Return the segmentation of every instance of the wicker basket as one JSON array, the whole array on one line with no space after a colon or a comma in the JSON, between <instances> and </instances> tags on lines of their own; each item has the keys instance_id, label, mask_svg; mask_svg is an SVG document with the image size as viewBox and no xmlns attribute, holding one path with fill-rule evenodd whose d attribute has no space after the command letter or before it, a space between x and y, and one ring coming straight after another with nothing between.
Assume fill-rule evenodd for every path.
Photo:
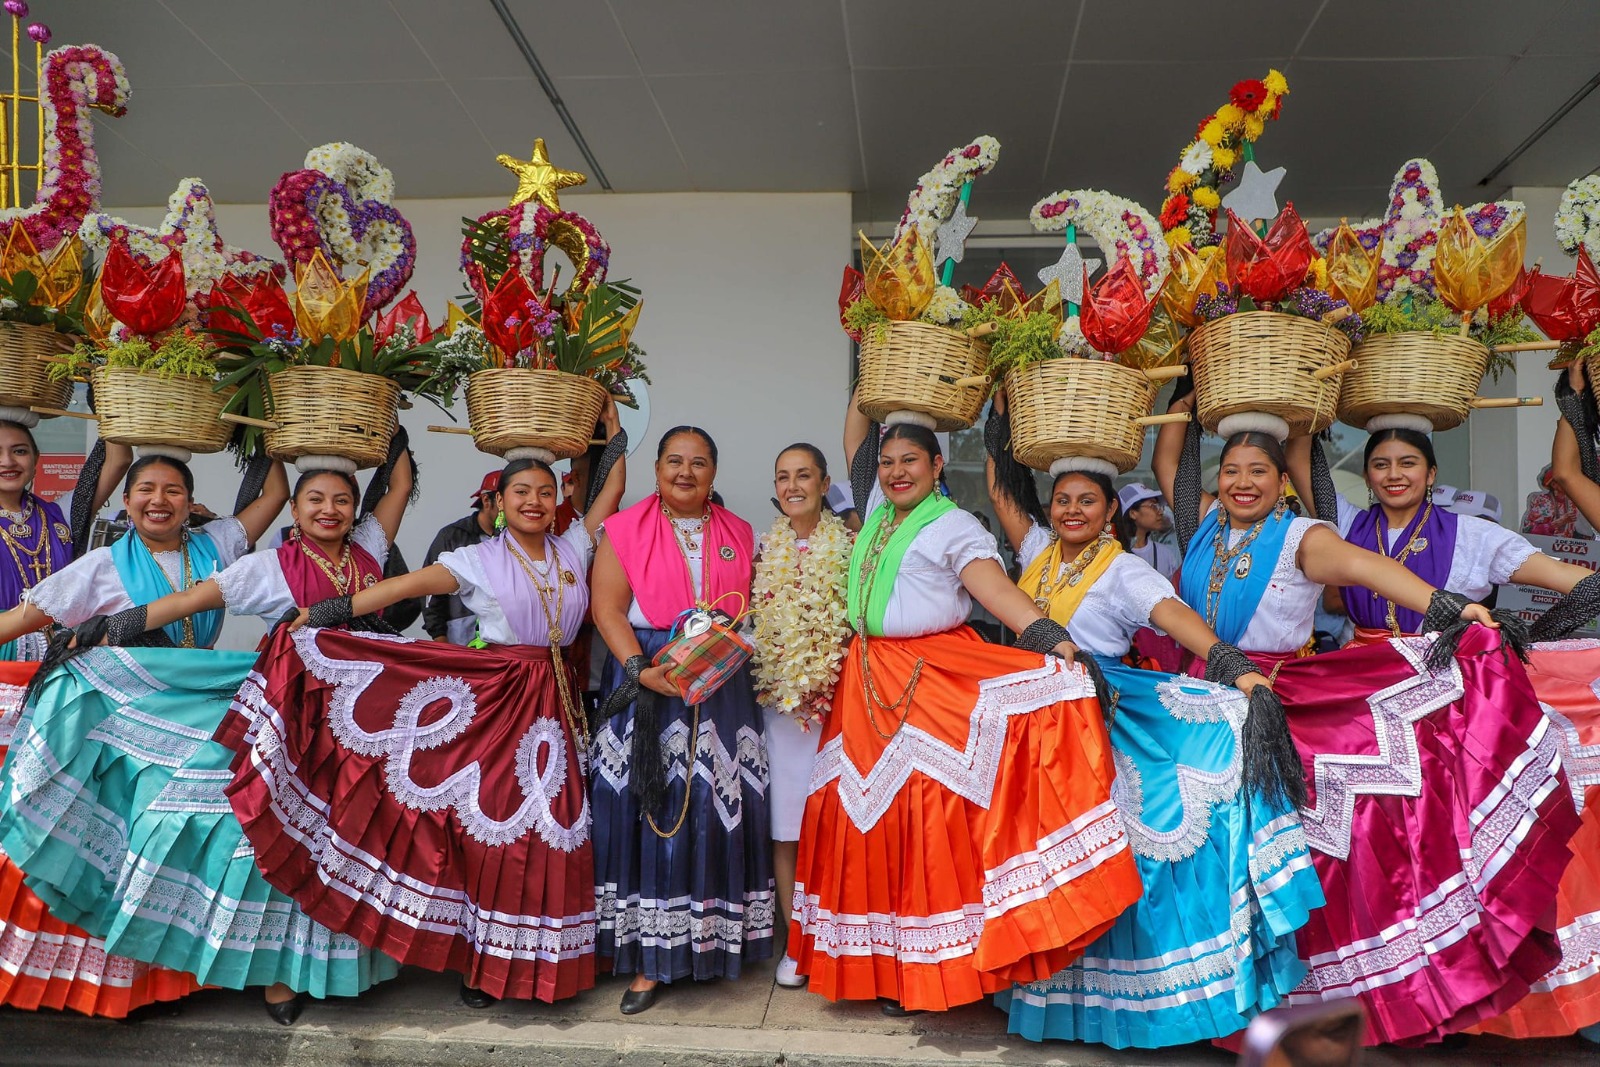
<instances>
[{"instance_id":1,"label":"wicker basket","mask_svg":"<svg viewBox=\"0 0 1600 1067\"><path fill-rule=\"evenodd\" d=\"M288 461L307 456L331 456L351 461L358 469L378 466L386 461L391 440L396 430L400 389L396 383L384 377L337 368L298 365L270 375L267 401L268 417L277 427L266 431L266 449L272 458Z\"/></svg>"},{"instance_id":2,"label":"wicker basket","mask_svg":"<svg viewBox=\"0 0 1600 1067\"><path fill-rule=\"evenodd\" d=\"M1056 460L1066 456L1081 456L1108 461L1122 474L1138 466L1143 448L1145 428L1135 420L1150 414L1157 387L1137 370L1112 362L1074 358L1053 359L1008 371L1005 380L1012 430L1012 449L1017 460L1037 470L1048 470Z\"/></svg>"},{"instance_id":3,"label":"wicker basket","mask_svg":"<svg viewBox=\"0 0 1600 1067\"><path fill-rule=\"evenodd\" d=\"M1380 416L1404 415L1425 417L1436 431L1452 429L1466 420L1491 356L1487 348L1473 339L1425 332L1408 332L1373 336L1358 344L1353 353L1358 365L1343 376L1338 405L1339 420L1365 430L1369 421Z\"/></svg>"},{"instance_id":4,"label":"wicker basket","mask_svg":"<svg viewBox=\"0 0 1600 1067\"><path fill-rule=\"evenodd\" d=\"M579 456L587 450L606 400L605 388L589 377L552 370L501 368L474 372L469 378L465 389L468 418L476 446L482 451L500 457L517 448L542 449L558 459Z\"/></svg>"},{"instance_id":5,"label":"wicker basket","mask_svg":"<svg viewBox=\"0 0 1600 1067\"><path fill-rule=\"evenodd\" d=\"M1294 436L1324 429L1334 422L1342 372L1334 369L1346 360L1351 342L1336 328L1311 319L1281 313L1256 311L1230 315L1197 327L1189 337L1190 364L1194 375L1198 416L1205 429L1215 431L1221 419L1236 414L1261 413L1282 418Z\"/></svg>"},{"instance_id":6,"label":"wicker basket","mask_svg":"<svg viewBox=\"0 0 1600 1067\"><path fill-rule=\"evenodd\" d=\"M71 398L73 383L69 378L51 382L49 375L51 364L46 360L72 351L75 340L48 327L12 322L0 322L0 406L27 409L34 406L63 409Z\"/></svg>"},{"instance_id":7,"label":"wicker basket","mask_svg":"<svg viewBox=\"0 0 1600 1067\"><path fill-rule=\"evenodd\" d=\"M860 412L880 423L893 411L911 411L932 417L938 432L970 428L987 400L986 380L989 346L955 329L917 322L894 321L881 331L871 326L861 344L857 397Z\"/></svg>"},{"instance_id":8,"label":"wicker basket","mask_svg":"<svg viewBox=\"0 0 1600 1067\"><path fill-rule=\"evenodd\" d=\"M95 367L91 376L94 388L95 409L99 417L99 436L106 441L134 446L145 445L179 446L195 453L216 453L226 448L235 428L219 419L224 406L234 390L215 392L211 380L184 376L166 377L127 367Z\"/></svg>"}]
</instances>

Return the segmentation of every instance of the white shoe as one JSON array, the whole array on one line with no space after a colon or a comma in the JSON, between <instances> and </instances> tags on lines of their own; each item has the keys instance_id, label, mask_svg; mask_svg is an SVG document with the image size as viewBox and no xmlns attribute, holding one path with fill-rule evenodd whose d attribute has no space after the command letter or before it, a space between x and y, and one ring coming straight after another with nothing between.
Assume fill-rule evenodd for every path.
<instances>
[{"instance_id":1,"label":"white shoe","mask_svg":"<svg viewBox=\"0 0 1600 1067\"><path fill-rule=\"evenodd\" d=\"M791 957L785 955L778 963L776 971L776 981L778 985L787 988L798 988L806 985L808 979L798 973L798 962Z\"/></svg>"}]
</instances>

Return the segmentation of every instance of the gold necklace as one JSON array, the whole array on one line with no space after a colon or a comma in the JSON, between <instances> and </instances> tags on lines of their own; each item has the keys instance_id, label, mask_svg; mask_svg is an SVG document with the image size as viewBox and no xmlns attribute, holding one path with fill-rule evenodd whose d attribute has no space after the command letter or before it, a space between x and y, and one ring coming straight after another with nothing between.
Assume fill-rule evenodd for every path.
<instances>
[{"instance_id":1,"label":"gold necklace","mask_svg":"<svg viewBox=\"0 0 1600 1067\"><path fill-rule=\"evenodd\" d=\"M1410 537L1394 559L1403 566L1413 552L1425 551L1428 546L1428 540L1422 536L1422 531L1430 519L1433 506L1431 499L1426 501L1421 520L1415 526ZM1386 612L1386 624L1394 637L1402 636L1402 632L1398 624L1396 604L1390 599ZM1388 557L1387 528L1378 530L1377 542L1379 554ZM1374 590L1371 595L1375 599L1380 599L1378 592Z\"/></svg>"},{"instance_id":2,"label":"gold necklace","mask_svg":"<svg viewBox=\"0 0 1600 1067\"><path fill-rule=\"evenodd\" d=\"M42 522L38 543L30 548L18 539L28 537L32 532L27 520L31 513L32 503L29 499L19 516L9 525L0 525L0 536L18 569L24 590L29 589L44 577L49 569L48 559L42 558L50 543L46 524ZM0 508L0 516L11 520L13 513ZM26 564L23 557L29 559Z\"/></svg>"},{"instance_id":3,"label":"gold necklace","mask_svg":"<svg viewBox=\"0 0 1600 1067\"><path fill-rule=\"evenodd\" d=\"M1233 576L1241 580L1249 576L1252 560L1247 550L1262 531L1269 518L1280 517L1286 509L1286 504L1281 498L1274 509L1255 523L1235 547L1228 547L1230 520L1226 511L1219 506L1220 518L1217 532L1214 539L1214 560L1210 570L1206 600L1206 623L1214 628L1220 607L1220 596L1226 584L1230 563L1239 560L1232 568Z\"/></svg>"},{"instance_id":4,"label":"gold necklace","mask_svg":"<svg viewBox=\"0 0 1600 1067\"><path fill-rule=\"evenodd\" d=\"M547 623L551 655L562 712L574 741L587 745L588 739L585 720L578 712L575 699L569 687L562 649L564 634L560 621L564 606L565 578L560 558L546 537L545 553L555 574L549 587L540 581L532 564L526 557L513 538L507 537L507 546L523 571L534 590Z\"/></svg>"},{"instance_id":5,"label":"gold necklace","mask_svg":"<svg viewBox=\"0 0 1600 1067\"><path fill-rule=\"evenodd\" d=\"M886 520L880 523L863 557L859 578L862 587L857 645L863 697L869 722L883 741L892 740L909 716L911 705L925 662L924 658L918 657L906 686L896 701L887 701L880 693L873 678L868 652L867 606L878 576L878 565L890 539L903 520L902 516L891 522ZM885 732L879 724L878 712L898 716L893 731Z\"/></svg>"},{"instance_id":6,"label":"gold necklace","mask_svg":"<svg viewBox=\"0 0 1600 1067\"><path fill-rule=\"evenodd\" d=\"M355 575L349 538L344 538L341 556L336 568L319 550L314 550L308 545L306 537L294 538L301 550L324 574L330 581L339 596L348 595Z\"/></svg>"},{"instance_id":7,"label":"gold necklace","mask_svg":"<svg viewBox=\"0 0 1600 1067\"><path fill-rule=\"evenodd\" d=\"M155 553L151 553L152 559L169 591L175 593L190 588L193 584L192 562L189 550L189 535L186 529L181 532L179 549L181 560L181 588L174 588L170 577L158 561L154 559ZM196 639L193 615L183 617L182 624L183 637L181 647L192 649L196 647ZM145 549L149 551L148 542L143 542ZM134 533L142 539L142 534Z\"/></svg>"},{"instance_id":8,"label":"gold necklace","mask_svg":"<svg viewBox=\"0 0 1600 1067\"><path fill-rule=\"evenodd\" d=\"M1059 536L1055 538L1050 549L1053 559L1048 559L1036 586L1035 605L1049 618L1051 599L1059 583L1064 582L1067 587L1076 587L1082 580L1084 573L1102 551L1112 540L1112 536L1103 529L1094 542L1082 549L1073 561L1064 565L1060 561L1061 549Z\"/></svg>"}]
</instances>

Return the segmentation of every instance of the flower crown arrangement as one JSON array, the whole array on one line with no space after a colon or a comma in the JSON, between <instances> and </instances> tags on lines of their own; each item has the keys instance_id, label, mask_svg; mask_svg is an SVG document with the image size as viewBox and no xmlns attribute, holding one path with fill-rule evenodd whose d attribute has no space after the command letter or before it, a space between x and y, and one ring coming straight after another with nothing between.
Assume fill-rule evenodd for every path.
<instances>
[{"instance_id":1,"label":"flower crown arrangement","mask_svg":"<svg viewBox=\"0 0 1600 1067\"><path fill-rule=\"evenodd\" d=\"M1202 248L1219 243L1215 220L1221 205L1221 187L1233 179L1236 165L1253 158L1253 145L1263 133L1267 122L1279 118L1284 97L1290 92L1285 77L1274 68L1261 80L1250 79L1236 83L1230 91L1229 102L1200 122L1193 140L1186 146L1177 166L1169 173L1159 219L1169 245L1175 248L1183 246Z\"/></svg>"},{"instance_id":2,"label":"flower crown arrangement","mask_svg":"<svg viewBox=\"0 0 1600 1067\"><path fill-rule=\"evenodd\" d=\"M611 250L596 227L583 215L559 208L558 189L587 181L583 175L548 165L542 139L536 141L532 165L501 157L502 163L535 180L525 179L509 207L462 220L461 267L470 290L448 336L437 343L435 388L450 391L476 371L500 367L551 370L592 378L623 404L636 405L630 382L650 382L643 361L646 352L632 340L643 305L639 289L626 281L607 281ZM545 257L552 248L561 251L574 267L574 279L563 290L558 266L546 274Z\"/></svg>"},{"instance_id":3,"label":"flower crown arrangement","mask_svg":"<svg viewBox=\"0 0 1600 1067\"><path fill-rule=\"evenodd\" d=\"M969 306L947 280L941 282L935 271L939 232L963 209L973 180L992 171L999 159L1000 145L993 137L981 136L965 146L953 149L920 178L910 194L893 237L880 248L861 234L862 270L846 266L839 299L841 325L852 339L859 342L868 328L878 329L892 321L917 321L948 327L960 323Z\"/></svg>"},{"instance_id":4,"label":"flower crown arrangement","mask_svg":"<svg viewBox=\"0 0 1600 1067\"><path fill-rule=\"evenodd\" d=\"M1589 175L1572 181L1564 191L1555 218L1555 233L1564 253L1576 259L1571 277L1545 276L1537 265L1523 280L1520 307L1530 320L1562 351L1556 365L1565 365L1573 358L1590 359L1600 355L1600 272L1593 261L1600 252L1600 176Z\"/></svg>"},{"instance_id":5,"label":"flower crown arrangement","mask_svg":"<svg viewBox=\"0 0 1600 1067\"><path fill-rule=\"evenodd\" d=\"M846 588L853 536L840 520L825 508L803 551L789 519L780 515L764 538L752 588L756 622L756 652L751 662L760 704L795 718L806 729L827 719L851 630L847 619Z\"/></svg>"},{"instance_id":6,"label":"flower crown arrangement","mask_svg":"<svg viewBox=\"0 0 1600 1067\"><path fill-rule=\"evenodd\" d=\"M1536 336L1523 324L1519 301L1524 284L1522 269L1526 229L1526 206L1516 201L1481 203L1446 211L1436 169L1426 158L1409 159L1396 173L1384 216L1318 233L1314 244L1323 251L1332 288L1361 313L1369 334L1416 332L1465 334L1491 348L1490 372L1497 376L1511 364L1495 348L1531 340Z\"/></svg>"}]
</instances>

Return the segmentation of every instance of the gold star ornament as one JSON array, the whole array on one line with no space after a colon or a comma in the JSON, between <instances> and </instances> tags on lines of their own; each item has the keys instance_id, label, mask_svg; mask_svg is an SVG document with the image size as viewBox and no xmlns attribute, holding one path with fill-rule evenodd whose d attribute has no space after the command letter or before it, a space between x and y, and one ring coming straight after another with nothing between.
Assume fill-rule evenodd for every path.
<instances>
[{"instance_id":1,"label":"gold star ornament","mask_svg":"<svg viewBox=\"0 0 1600 1067\"><path fill-rule=\"evenodd\" d=\"M500 154L497 158L498 163L514 172L518 179L518 187L508 206L513 207L533 199L554 211L560 211L558 195L561 189L586 183L587 175L558 167L549 162L544 139L535 139L531 160L520 160L509 154Z\"/></svg>"}]
</instances>

